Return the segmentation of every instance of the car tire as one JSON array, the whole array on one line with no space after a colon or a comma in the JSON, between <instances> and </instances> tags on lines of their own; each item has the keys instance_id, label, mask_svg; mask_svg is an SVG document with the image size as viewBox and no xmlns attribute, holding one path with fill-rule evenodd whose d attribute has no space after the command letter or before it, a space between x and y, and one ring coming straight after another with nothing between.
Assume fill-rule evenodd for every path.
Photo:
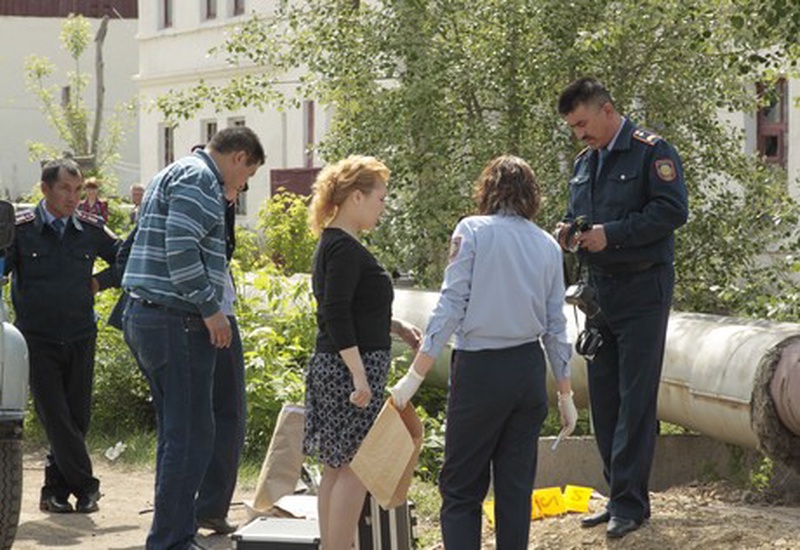
<instances>
[{"instance_id":1,"label":"car tire","mask_svg":"<svg viewBox=\"0 0 800 550\"><path fill-rule=\"evenodd\" d=\"M0 439L0 549L7 550L11 548L16 535L20 512L22 493L22 441L18 439Z\"/></svg>"}]
</instances>

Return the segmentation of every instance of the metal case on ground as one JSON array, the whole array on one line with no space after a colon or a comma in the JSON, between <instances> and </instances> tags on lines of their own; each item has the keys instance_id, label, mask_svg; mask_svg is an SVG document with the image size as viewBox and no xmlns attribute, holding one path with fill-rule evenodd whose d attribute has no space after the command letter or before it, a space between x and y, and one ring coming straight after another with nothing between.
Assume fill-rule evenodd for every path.
<instances>
[{"instance_id":1,"label":"metal case on ground","mask_svg":"<svg viewBox=\"0 0 800 550\"><path fill-rule=\"evenodd\" d=\"M238 530L231 536L233 548L237 550L320 550L320 538L317 520L267 517L259 517Z\"/></svg>"},{"instance_id":2,"label":"metal case on ground","mask_svg":"<svg viewBox=\"0 0 800 550\"><path fill-rule=\"evenodd\" d=\"M382 509L371 495L367 495L359 521L354 550L411 550L416 548L416 520L413 515L414 505L408 502L389 510Z\"/></svg>"}]
</instances>

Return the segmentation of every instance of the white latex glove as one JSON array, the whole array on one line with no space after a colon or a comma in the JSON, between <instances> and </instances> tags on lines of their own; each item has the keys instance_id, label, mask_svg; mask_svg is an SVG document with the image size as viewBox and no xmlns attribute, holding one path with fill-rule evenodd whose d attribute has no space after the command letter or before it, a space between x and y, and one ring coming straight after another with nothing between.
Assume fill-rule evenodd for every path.
<instances>
[{"instance_id":1,"label":"white latex glove","mask_svg":"<svg viewBox=\"0 0 800 550\"><path fill-rule=\"evenodd\" d=\"M424 379L412 366L408 371L390 390L394 403L395 407L401 410L405 408L408 403L420 386Z\"/></svg>"},{"instance_id":2,"label":"white latex glove","mask_svg":"<svg viewBox=\"0 0 800 550\"><path fill-rule=\"evenodd\" d=\"M578 413L574 403L573 392L571 391L566 394L558 393L558 406L562 428L558 436L559 440L570 435L575 429L578 417Z\"/></svg>"}]
</instances>

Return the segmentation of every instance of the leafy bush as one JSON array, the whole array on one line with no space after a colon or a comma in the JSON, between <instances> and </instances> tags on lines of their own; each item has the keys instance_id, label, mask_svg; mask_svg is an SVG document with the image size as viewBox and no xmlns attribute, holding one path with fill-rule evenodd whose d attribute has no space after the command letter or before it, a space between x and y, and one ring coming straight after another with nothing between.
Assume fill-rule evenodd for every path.
<instances>
[{"instance_id":1,"label":"leafy bush","mask_svg":"<svg viewBox=\"0 0 800 550\"><path fill-rule=\"evenodd\" d=\"M281 269L285 274L304 273L310 272L312 256L316 243L316 239L309 229L307 217L308 198L281 189L270 198L259 211L258 227L263 231L265 252Z\"/></svg>"},{"instance_id":2,"label":"leafy bush","mask_svg":"<svg viewBox=\"0 0 800 550\"><path fill-rule=\"evenodd\" d=\"M155 417L148 385L140 371L123 337L122 332L106 324L107 319L120 294L120 290L108 290L97 295L95 308L99 318L95 368L92 422L92 431L113 437L121 437L142 431L150 431L155 429Z\"/></svg>"},{"instance_id":3,"label":"leafy bush","mask_svg":"<svg viewBox=\"0 0 800 550\"><path fill-rule=\"evenodd\" d=\"M247 275L248 288L245 295L240 295L237 304L237 317L243 341L246 371L247 407L248 412L246 438L245 457L254 460L263 460L279 411L284 403L303 403L306 364L314 348L316 329L313 300L308 279L300 277L287 278L271 263L265 268ZM246 288L241 280L237 288Z\"/></svg>"}]
</instances>

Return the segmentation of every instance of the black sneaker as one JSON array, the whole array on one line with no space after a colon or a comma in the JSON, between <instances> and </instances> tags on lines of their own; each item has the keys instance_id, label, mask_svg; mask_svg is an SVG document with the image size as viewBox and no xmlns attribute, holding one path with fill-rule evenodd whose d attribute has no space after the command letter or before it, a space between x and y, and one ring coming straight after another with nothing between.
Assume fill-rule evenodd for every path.
<instances>
[{"instance_id":1,"label":"black sneaker","mask_svg":"<svg viewBox=\"0 0 800 550\"><path fill-rule=\"evenodd\" d=\"M51 495L51 496L41 498L39 506L40 511L48 513L69 513L73 512L73 507L66 497L59 497Z\"/></svg>"},{"instance_id":2,"label":"black sneaker","mask_svg":"<svg viewBox=\"0 0 800 550\"><path fill-rule=\"evenodd\" d=\"M76 512L86 514L93 513L99 510L98 501L101 496L99 492L96 491L88 495L79 497L77 501L76 508Z\"/></svg>"}]
</instances>

